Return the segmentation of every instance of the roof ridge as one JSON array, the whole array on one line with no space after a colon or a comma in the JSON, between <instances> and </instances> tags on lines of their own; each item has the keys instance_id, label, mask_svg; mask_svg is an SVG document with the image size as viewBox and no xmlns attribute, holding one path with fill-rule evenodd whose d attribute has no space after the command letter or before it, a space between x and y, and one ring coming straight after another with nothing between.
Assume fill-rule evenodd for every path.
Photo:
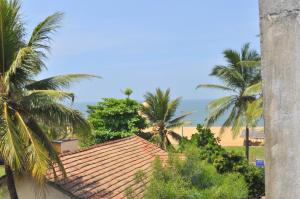
<instances>
[{"instance_id":1,"label":"roof ridge","mask_svg":"<svg viewBox=\"0 0 300 199\"><path fill-rule=\"evenodd\" d=\"M132 136L135 137L136 137L141 140L145 143L149 145L153 146L159 149L163 152L167 152L166 153L168 152L164 150L155 144L137 135Z\"/></svg>"},{"instance_id":2,"label":"roof ridge","mask_svg":"<svg viewBox=\"0 0 300 199\"><path fill-rule=\"evenodd\" d=\"M71 152L67 152L59 154L59 157L63 157L69 155L75 154L77 153L86 151L92 149L102 146L103 146L116 143L126 140L132 139L133 138L137 136L135 135L128 137L115 140L109 141L102 143L93 145L89 147L83 149L79 149L75 151Z\"/></svg>"}]
</instances>

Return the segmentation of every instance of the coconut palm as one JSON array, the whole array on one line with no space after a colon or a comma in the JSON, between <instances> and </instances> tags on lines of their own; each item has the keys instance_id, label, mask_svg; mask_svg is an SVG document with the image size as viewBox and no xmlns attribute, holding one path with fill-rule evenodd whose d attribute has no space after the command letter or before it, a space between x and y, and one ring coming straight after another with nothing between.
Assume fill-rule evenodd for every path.
<instances>
[{"instance_id":1,"label":"coconut palm","mask_svg":"<svg viewBox=\"0 0 300 199\"><path fill-rule=\"evenodd\" d=\"M127 97L129 100L130 96L131 94L132 96L133 90L131 88L126 88L123 92Z\"/></svg>"},{"instance_id":2,"label":"coconut palm","mask_svg":"<svg viewBox=\"0 0 300 199\"><path fill-rule=\"evenodd\" d=\"M56 13L48 17L36 26L33 31L28 40L26 41L24 25L20 17L20 3L16 0L0 0L0 111L0 153L4 161L8 189L12 199L18 199L13 175L19 175L24 174L32 176L37 182L42 184L45 180L46 172L51 165L57 165L65 175L64 169L57 154L54 149L47 135L47 130L51 130L54 127L66 128L67 126L76 129L76 133L89 133L90 127L79 112L64 105L67 100L73 101L74 97L73 93L63 91L62 88L68 88L71 82L84 78L89 78L94 76L83 74L74 74L51 77L43 80L36 80L33 78L46 68L44 61L47 57L47 53L50 49L51 34L56 30L62 17L62 13Z\"/></svg>"},{"instance_id":3,"label":"coconut palm","mask_svg":"<svg viewBox=\"0 0 300 199\"><path fill-rule=\"evenodd\" d=\"M145 116L148 120L151 125L158 130L159 134L159 144L161 148L165 150L170 141L167 135L169 135L177 139L181 139L179 135L169 130L173 128L182 126L187 123L183 120L191 113L186 113L179 116L175 117L176 111L180 104L181 98L177 98L174 100L170 100L170 89L163 91L159 88L157 88L155 93L148 92L144 95L145 101L141 109L141 114Z\"/></svg>"},{"instance_id":4,"label":"coconut palm","mask_svg":"<svg viewBox=\"0 0 300 199\"><path fill-rule=\"evenodd\" d=\"M223 132L225 127L231 126L234 137L238 135L242 127L246 127L246 138L245 143L246 149L245 151L247 160L249 157L249 127L253 124L248 122L254 120L246 117L250 115L246 113L248 105L256 100L256 95L249 92L245 92L249 87L260 82L261 78L259 63L260 57L256 50L250 49L250 44L248 43L243 45L240 52L230 49L228 49L223 52L225 60L227 61L227 65L216 65L213 69L211 75L217 77L223 83L222 85L210 84L201 84L196 87L199 88L209 88L222 90L228 92L229 95L212 101L209 103L208 108L209 113L206 121L206 125L209 126L215 123L222 115L228 116L222 126L221 133Z\"/></svg>"}]
</instances>

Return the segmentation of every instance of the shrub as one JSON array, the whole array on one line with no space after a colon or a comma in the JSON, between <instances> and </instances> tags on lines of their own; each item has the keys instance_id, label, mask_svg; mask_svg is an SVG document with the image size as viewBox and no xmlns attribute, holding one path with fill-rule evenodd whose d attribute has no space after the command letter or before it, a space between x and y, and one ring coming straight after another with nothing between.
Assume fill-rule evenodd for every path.
<instances>
[{"instance_id":1,"label":"shrub","mask_svg":"<svg viewBox=\"0 0 300 199\"><path fill-rule=\"evenodd\" d=\"M197 199L199 198L204 199L242 199L247 198L248 192L246 183L242 176L236 173L226 174L219 174L213 166L205 162L197 155L198 149L196 148L190 148L184 160L180 160L178 156L170 155L167 163L163 166L159 158L155 161L153 169L153 174L150 180L149 185L146 189L145 195L145 199Z\"/></svg>"},{"instance_id":2,"label":"shrub","mask_svg":"<svg viewBox=\"0 0 300 199\"><path fill-rule=\"evenodd\" d=\"M137 102L135 100L129 99L104 98L102 102L100 102L93 106L88 106L89 111L88 121L92 126L93 130L92 135L89 140L89 144L102 143L106 141L127 137L139 132L142 129L146 127L146 123L144 118L140 116L138 112L141 105Z\"/></svg>"},{"instance_id":3,"label":"shrub","mask_svg":"<svg viewBox=\"0 0 300 199\"><path fill-rule=\"evenodd\" d=\"M197 155L200 159L212 164L220 174L224 174L228 173L237 172L243 175L248 187L249 193L250 198L258 198L264 195L265 191L264 176L264 169L257 168L253 165L248 164L244 157L238 154L231 152L227 152L219 143L219 139L214 137L214 135L210 129L205 128L201 125L197 125L197 133L193 135L190 140L184 139L180 142L179 151L181 152L190 150L190 148L196 147L198 148Z\"/></svg>"}]
</instances>

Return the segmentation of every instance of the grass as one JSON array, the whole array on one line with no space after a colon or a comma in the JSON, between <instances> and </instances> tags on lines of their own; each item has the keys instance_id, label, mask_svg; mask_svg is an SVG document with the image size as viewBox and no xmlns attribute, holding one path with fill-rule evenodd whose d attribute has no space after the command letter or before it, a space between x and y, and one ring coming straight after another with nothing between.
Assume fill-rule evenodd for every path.
<instances>
[{"instance_id":1,"label":"grass","mask_svg":"<svg viewBox=\"0 0 300 199\"><path fill-rule=\"evenodd\" d=\"M249 158L250 162L255 162L256 159L264 159L264 147L262 146L252 146L251 145L250 150L249 154L250 156ZM245 147L243 146L237 146L233 147L223 147L228 151L232 151L242 155L245 155Z\"/></svg>"}]
</instances>

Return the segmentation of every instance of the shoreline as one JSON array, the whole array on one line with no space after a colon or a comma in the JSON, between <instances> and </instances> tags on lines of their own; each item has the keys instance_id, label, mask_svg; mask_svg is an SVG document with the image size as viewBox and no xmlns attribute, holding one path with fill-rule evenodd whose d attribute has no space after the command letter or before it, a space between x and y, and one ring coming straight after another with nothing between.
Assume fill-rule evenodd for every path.
<instances>
[{"instance_id":1,"label":"shoreline","mask_svg":"<svg viewBox=\"0 0 300 199\"><path fill-rule=\"evenodd\" d=\"M232 135L232 132L230 127L225 128L224 133L222 134L220 134L221 127L217 126L212 126L214 127L210 127L211 131L214 133L215 137L219 137L220 139L220 144L223 146L243 146L244 144L244 138L241 137L241 135L236 136L235 139ZM174 128L173 131L178 134L181 135L186 136L184 137L190 138L193 134L197 132L196 127L191 126L189 127L182 127ZM257 131L263 131L263 127L259 126L252 129L254 129ZM241 134L244 129L242 129L240 133Z\"/></svg>"}]
</instances>

